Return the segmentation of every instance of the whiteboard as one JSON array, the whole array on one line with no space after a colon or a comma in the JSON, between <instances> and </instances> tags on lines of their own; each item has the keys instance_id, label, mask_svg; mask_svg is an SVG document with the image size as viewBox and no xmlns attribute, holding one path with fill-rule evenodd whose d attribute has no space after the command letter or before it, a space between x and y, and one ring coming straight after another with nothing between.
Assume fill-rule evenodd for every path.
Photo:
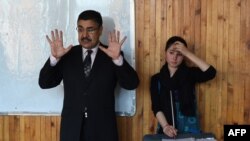
<instances>
[{"instance_id":1,"label":"whiteboard","mask_svg":"<svg viewBox=\"0 0 250 141\"><path fill-rule=\"evenodd\" d=\"M63 87L62 85L49 89L41 89L38 84L38 79L40 70L50 55L50 47L46 40L45 35L50 33L51 30L58 28L64 32L64 45L68 46L69 44L78 45L76 27L78 15L84 10L91 9L99 11L103 17L103 24L104 28L101 40L104 44L107 44L107 34L115 28L121 32L121 37L127 36L127 39L123 45L122 49L124 52L126 60L135 68L135 43L134 6L134 0L121 0L117 1L113 0L44 0L24 0L20 1L14 0L1 0L0 3L0 85L0 114L5 115L60 115L63 101ZM118 116L133 116L135 113L136 99L135 90L127 90L123 89L118 86L116 89L115 99L116 103L115 109Z\"/></svg>"}]
</instances>

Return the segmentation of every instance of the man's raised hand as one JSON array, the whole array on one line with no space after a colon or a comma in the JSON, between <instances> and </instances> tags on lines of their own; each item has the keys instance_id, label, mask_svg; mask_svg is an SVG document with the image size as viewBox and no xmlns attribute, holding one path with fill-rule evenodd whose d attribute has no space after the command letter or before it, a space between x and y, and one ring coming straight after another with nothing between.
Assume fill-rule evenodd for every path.
<instances>
[{"instance_id":1,"label":"man's raised hand","mask_svg":"<svg viewBox=\"0 0 250 141\"><path fill-rule=\"evenodd\" d=\"M60 31L60 35L57 29L54 30L56 31L51 31L51 40L47 34L46 36L47 40L49 43L51 48L51 52L52 56L53 56L58 60L65 54L74 46L72 45L70 45L66 48L64 48L63 43L63 33L64 32Z\"/></svg>"},{"instance_id":2,"label":"man's raised hand","mask_svg":"<svg viewBox=\"0 0 250 141\"><path fill-rule=\"evenodd\" d=\"M109 33L108 42L108 48L105 48L101 46L98 47L114 60L119 58L121 51L122 44L123 44L127 37L125 36L120 42L120 32L115 30L114 31Z\"/></svg>"}]
</instances>

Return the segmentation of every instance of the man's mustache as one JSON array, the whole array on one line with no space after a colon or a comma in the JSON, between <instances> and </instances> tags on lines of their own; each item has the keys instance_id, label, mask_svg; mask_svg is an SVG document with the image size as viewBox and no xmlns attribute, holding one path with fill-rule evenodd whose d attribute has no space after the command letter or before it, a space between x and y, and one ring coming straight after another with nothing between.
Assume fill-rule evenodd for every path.
<instances>
[{"instance_id":1,"label":"man's mustache","mask_svg":"<svg viewBox=\"0 0 250 141\"><path fill-rule=\"evenodd\" d=\"M91 39L84 37L86 38L82 38L81 41L93 41Z\"/></svg>"}]
</instances>

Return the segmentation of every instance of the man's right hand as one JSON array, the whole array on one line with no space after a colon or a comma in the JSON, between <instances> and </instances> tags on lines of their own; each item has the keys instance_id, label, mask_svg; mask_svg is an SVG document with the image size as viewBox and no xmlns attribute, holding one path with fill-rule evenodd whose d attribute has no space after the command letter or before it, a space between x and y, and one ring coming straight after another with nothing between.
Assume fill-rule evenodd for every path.
<instances>
[{"instance_id":1,"label":"man's right hand","mask_svg":"<svg viewBox=\"0 0 250 141\"><path fill-rule=\"evenodd\" d=\"M47 40L49 43L51 48L51 52L52 56L53 56L58 60L65 54L74 46L72 45L70 45L66 48L64 48L63 43L63 33L64 32L60 31L60 36L58 31L56 28L55 31L51 31L51 40L47 34L46 36Z\"/></svg>"}]
</instances>

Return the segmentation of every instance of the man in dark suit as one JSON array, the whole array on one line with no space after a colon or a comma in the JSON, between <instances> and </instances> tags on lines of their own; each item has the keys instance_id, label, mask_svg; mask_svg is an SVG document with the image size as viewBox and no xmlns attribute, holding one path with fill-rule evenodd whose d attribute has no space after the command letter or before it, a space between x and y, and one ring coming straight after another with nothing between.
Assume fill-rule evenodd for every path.
<instances>
[{"instance_id":1,"label":"man in dark suit","mask_svg":"<svg viewBox=\"0 0 250 141\"><path fill-rule=\"evenodd\" d=\"M61 120L60 141L118 141L118 136L115 109L114 91L117 83L122 87L129 90L137 88L139 81L137 73L128 63L122 55L121 47L126 38L125 36L121 41L119 31L115 31L110 32L108 40L108 46L102 45L99 40L102 32L102 18L99 12L91 10L87 10L82 12L79 16L77 22L78 40L80 45L75 46L71 45L66 48L63 45L63 32L56 30L51 32L51 38L46 36L51 48L51 56L40 71L39 82L40 87L44 89L58 86L63 79L64 89L64 96L63 107L61 115ZM85 60L90 60L89 63L85 63ZM88 72L89 68L91 68L90 74Z\"/></svg>"}]
</instances>

